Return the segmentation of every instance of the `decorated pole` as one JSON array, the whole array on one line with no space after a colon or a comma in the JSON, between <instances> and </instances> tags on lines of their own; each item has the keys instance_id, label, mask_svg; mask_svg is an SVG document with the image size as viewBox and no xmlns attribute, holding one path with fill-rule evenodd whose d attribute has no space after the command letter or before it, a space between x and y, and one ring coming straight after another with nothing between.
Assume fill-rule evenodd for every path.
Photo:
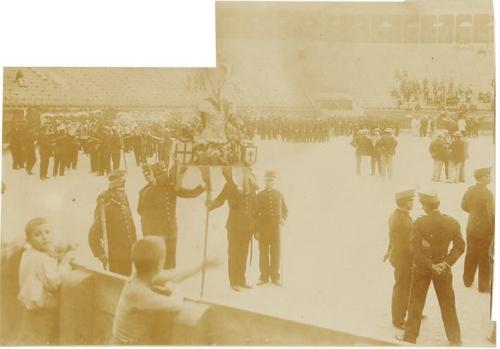
<instances>
[{"instance_id":1,"label":"decorated pole","mask_svg":"<svg viewBox=\"0 0 500 349\"><path fill-rule=\"evenodd\" d=\"M210 167L200 167L201 172L203 180L206 184L207 190L206 203L210 202L211 198L211 194ZM203 261L206 259L207 255L208 240L209 222L209 213L210 211L208 206L206 206L205 227L204 239L203 256ZM206 269L204 265L203 266L201 279L200 294L200 298L203 298L204 294L205 281L206 273Z\"/></svg>"}]
</instances>

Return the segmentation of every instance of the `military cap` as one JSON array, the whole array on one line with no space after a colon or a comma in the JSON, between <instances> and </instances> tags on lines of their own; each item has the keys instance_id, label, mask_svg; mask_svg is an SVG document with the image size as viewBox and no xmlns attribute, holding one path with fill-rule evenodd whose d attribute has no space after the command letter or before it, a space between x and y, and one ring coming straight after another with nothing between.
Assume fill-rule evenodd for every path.
<instances>
[{"instance_id":1,"label":"military cap","mask_svg":"<svg viewBox=\"0 0 500 349\"><path fill-rule=\"evenodd\" d=\"M424 203L439 203L440 201L438 196L436 192L432 191L422 191L418 193L419 197L419 200Z\"/></svg>"},{"instance_id":2,"label":"military cap","mask_svg":"<svg viewBox=\"0 0 500 349\"><path fill-rule=\"evenodd\" d=\"M387 133L392 134L393 132L392 128L387 128L387 130L386 128L384 132Z\"/></svg>"},{"instance_id":3,"label":"military cap","mask_svg":"<svg viewBox=\"0 0 500 349\"><path fill-rule=\"evenodd\" d=\"M396 200L413 198L415 195L415 190L413 189L409 189L411 190L406 190L398 192L395 194L395 198Z\"/></svg>"},{"instance_id":4,"label":"military cap","mask_svg":"<svg viewBox=\"0 0 500 349\"><path fill-rule=\"evenodd\" d=\"M125 179L122 177L118 178L116 178L110 181L109 184L109 188L112 189L119 188L123 188L125 185Z\"/></svg>"},{"instance_id":5,"label":"military cap","mask_svg":"<svg viewBox=\"0 0 500 349\"><path fill-rule=\"evenodd\" d=\"M118 179L122 179L123 180L127 173L125 170L112 170L108 175L108 180L111 182Z\"/></svg>"},{"instance_id":6,"label":"military cap","mask_svg":"<svg viewBox=\"0 0 500 349\"><path fill-rule=\"evenodd\" d=\"M474 176L477 178L492 174L491 173L492 169L491 167L485 167L483 168L478 168L474 170Z\"/></svg>"},{"instance_id":7,"label":"military cap","mask_svg":"<svg viewBox=\"0 0 500 349\"><path fill-rule=\"evenodd\" d=\"M165 163L159 162L152 165L151 166L152 171L155 176L157 176L168 170L166 168L164 164Z\"/></svg>"},{"instance_id":8,"label":"military cap","mask_svg":"<svg viewBox=\"0 0 500 349\"><path fill-rule=\"evenodd\" d=\"M276 179L277 176L276 175L275 171L267 170L269 171L265 171L264 178L267 179Z\"/></svg>"}]
</instances>

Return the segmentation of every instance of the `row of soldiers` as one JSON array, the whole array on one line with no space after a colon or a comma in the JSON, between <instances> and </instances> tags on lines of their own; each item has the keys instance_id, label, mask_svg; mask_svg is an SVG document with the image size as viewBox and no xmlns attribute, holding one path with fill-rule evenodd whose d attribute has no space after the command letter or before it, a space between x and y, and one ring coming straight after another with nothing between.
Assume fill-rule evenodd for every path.
<instances>
[{"instance_id":1,"label":"row of soldiers","mask_svg":"<svg viewBox=\"0 0 500 349\"><path fill-rule=\"evenodd\" d=\"M245 180L239 185L233 178L231 167L222 168L226 183L220 193L212 201L210 178L202 167L200 169L204 183L190 189L184 188L182 182L188 167L178 167L176 163L168 170L164 163L159 162L152 165L143 165L142 169L147 184L140 190L137 210L141 218L140 226L144 236L159 236L164 240L166 250L165 269L172 269L176 267L177 236L178 232L176 214L177 198L196 198L204 192L208 193L206 204L208 210L214 210L227 202L229 206L229 213L226 226L228 237L228 273L231 288L238 292L251 287L246 278L246 262L250 243L253 237L259 241L259 263L260 273L259 285L272 281L276 285L281 285L280 274L280 245L281 227L287 217L288 211L282 194L274 188L276 173L268 170L264 177L265 189L259 192L255 177L249 168L242 168ZM109 173L109 188L98 196L94 217L94 221L89 231L89 245L94 256L100 260L105 269L125 275L130 275L132 271L132 246L137 239L135 226L125 189L126 170L116 170Z\"/></svg>"},{"instance_id":2,"label":"row of soldiers","mask_svg":"<svg viewBox=\"0 0 500 349\"><path fill-rule=\"evenodd\" d=\"M410 215L414 202L415 190L406 190L395 194L396 209L389 219L389 246L383 261L389 259L394 269L394 284L392 298L392 322L395 327L404 330L404 334L396 336L400 340L415 344L420 331L423 311L429 287L432 281L440 307L446 335L451 346L462 345L461 333L456 309L452 278L452 267L466 250L463 278L464 287L471 287L478 270L478 292L491 293L493 235L494 231L494 207L493 194L487 186L491 183L491 168L478 168L474 173L477 183L469 188L464 195L460 207L469 214L466 230L466 243L462 237L460 225L456 219L440 212L440 199L436 193L423 191L417 194L425 214L413 221Z\"/></svg>"},{"instance_id":3,"label":"row of soldiers","mask_svg":"<svg viewBox=\"0 0 500 349\"><path fill-rule=\"evenodd\" d=\"M258 118L254 124L257 133L261 139L281 139L286 142L328 142L331 136L345 136L356 135L359 130L364 129L373 130L377 128L384 130L388 128L392 128L398 137L401 125L399 120L395 118L383 118L347 117L333 116L331 117L317 118L292 118L264 117Z\"/></svg>"},{"instance_id":4,"label":"row of soldiers","mask_svg":"<svg viewBox=\"0 0 500 349\"><path fill-rule=\"evenodd\" d=\"M78 126L63 123L42 125L39 131L24 123L17 123L12 130L9 146L11 150L13 169L25 169L28 175L33 175L33 168L37 160L36 150L38 146L40 165L39 175L42 180L49 179L48 174L50 161L52 157L53 164L52 177L64 176L67 170L77 168L80 151L90 156L90 172L103 176L112 170L127 167L125 153L133 152L137 167L153 158L168 164L172 142L169 129L164 127L146 127L142 128L134 127L107 126L94 122L84 122Z\"/></svg>"}]
</instances>

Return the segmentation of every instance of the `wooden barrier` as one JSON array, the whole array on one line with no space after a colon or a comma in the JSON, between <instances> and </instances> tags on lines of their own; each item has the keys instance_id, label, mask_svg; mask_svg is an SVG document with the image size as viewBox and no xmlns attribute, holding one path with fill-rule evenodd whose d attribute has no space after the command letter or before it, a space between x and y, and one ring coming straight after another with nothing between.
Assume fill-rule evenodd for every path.
<instances>
[{"instance_id":1,"label":"wooden barrier","mask_svg":"<svg viewBox=\"0 0 500 349\"><path fill-rule=\"evenodd\" d=\"M359 336L313 325L271 316L201 300L186 299L184 310L173 318L168 314L159 314L152 329L151 342L143 344L168 345L281 345L323 345L336 346L397 345L397 343ZM60 292L60 345L92 345L109 343L114 315L119 297L127 278L116 274L87 269L78 265L64 279ZM6 330L5 324L15 321L17 312L6 313L2 308L2 329ZM2 305L9 301L15 301L13 293L5 294L6 284L2 284ZM2 272L2 281L7 281L5 268ZM2 340L2 344L16 344L11 341L7 342ZM17 343L22 345L22 335ZM12 278L15 273L9 273ZM11 306L10 311L16 311Z\"/></svg>"}]
</instances>

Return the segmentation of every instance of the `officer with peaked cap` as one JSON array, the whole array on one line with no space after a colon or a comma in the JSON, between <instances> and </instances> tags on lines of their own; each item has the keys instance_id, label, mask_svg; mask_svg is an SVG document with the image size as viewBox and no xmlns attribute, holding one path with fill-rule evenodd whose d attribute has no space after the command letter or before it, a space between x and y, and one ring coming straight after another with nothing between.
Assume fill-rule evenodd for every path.
<instances>
[{"instance_id":1,"label":"officer with peaked cap","mask_svg":"<svg viewBox=\"0 0 500 349\"><path fill-rule=\"evenodd\" d=\"M381 139L379 147L381 150L381 162L382 176L392 178L392 168L393 156L395 155L395 151L398 143L396 139L393 135L393 131L391 128L387 128L384 132L384 134Z\"/></svg>"},{"instance_id":2,"label":"officer with peaked cap","mask_svg":"<svg viewBox=\"0 0 500 349\"><path fill-rule=\"evenodd\" d=\"M476 184L468 188L463 197L461 205L462 209L469 214L466 232L467 247L464 265L464 270L463 279L465 287L470 287L475 279L476 270L479 270L478 283L478 288L479 292L490 292L491 288L491 279L492 263L490 255L490 249L493 242L495 214L493 192L487 187L491 181L491 167L479 168L474 171L474 176L476 180Z\"/></svg>"},{"instance_id":3,"label":"officer with peaked cap","mask_svg":"<svg viewBox=\"0 0 500 349\"><path fill-rule=\"evenodd\" d=\"M281 228L288 215L288 209L282 194L280 191L274 188L276 177L275 171L266 171L264 177L265 189L257 194L255 206L256 224L256 236L259 242L259 262L260 272L259 285L269 282L269 277L276 286L281 286L280 268L281 248Z\"/></svg>"},{"instance_id":4,"label":"officer with peaked cap","mask_svg":"<svg viewBox=\"0 0 500 349\"><path fill-rule=\"evenodd\" d=\"M392 297L392 322L394 327L403 329L409 301L412 272L412 256L410 244L410 240L413 222L410 213L414 203L415 190L411 189L399 192L395 194L395 199L397 207L389 219L389 246L384 261L389 258L391 264L394 268L394 283Z\"/></svg>"},{"instance_id":5,"label":"officer with peaked cap","mask_svg":"<svg viewBox=\"0 0 500 349\"><path fill-rule=\"evenodd\" d=\"M155 179L155 183L145 192L142 200L141 213L141 224L144 236L151 235L161 236L165 239L167 255L165 262L165 269L175 268L176 261L177 232L178 234L176 215L177 198L193 198L197 197L207 189L203 184L191 189L182 188L182 180L187 167L181 168L177 174L175 165L171 173L167 170L163 162L153 164L152 168Z\"/></svg>"},{"instance_id":6,"label":"officer with peaked cap","mask_svg":"<svg viewBox=\"0 0 500 349\"><path fill-rule=\"evenodd\" d=\"M435 192L419 192L419 200L426 214L416 219L413 225L413 233L411 243L414 263L413 276L407 320L404 335L396 338L407 342L415 343L420 331L420 326L422 318L422 314L430 284L432 281L439 304L447 338L450 345L455 346L461 345L461 339L460 328L455 303L455 298L452 281L452 267L465 250L465 244L460 231L460 224L453 218L440 212L439 208L440 200Z\"/></svg>"},{"instance_id":7,"label":"officer with peaked cap","mask_svg":"<svg viewBox=\"0 0 500 349\"><path fill-rule=\"evenodd\" d=\"M97 205L94 214L94 221L89 231L89 245L94 256L99 259L106 269L109 265L109 270L124 275L130 275L132 271L132 266L131 251L133 243L137 240L135 226L129 204L128 198L124 190L126 171L120 170L116 170L109 173L108 177L109 183L109 188L98 196L97 201Z\"/></svg>"},{"instance_id":8,"label":"officer with peaked cap","mask_svg":"<svg viewBox=\"0 0 500 349\"><path fill-rule=\"evenodd\" d=\"M226 183L217 197L212 201L207 202L207 209L212 210L217 209L227 202L229 207L229 213L226 224L228 240L228 274L231 288L238 292L245 288L251 288L247 282L246 277L246 265L249 247L253 236L255 232L255 206L256 192L258 188L250 168L242 168L243 176L243 182L240 187L234 180L231 167L223 168L223 175L226 179Z\"/></svg>"}]
</instances>

